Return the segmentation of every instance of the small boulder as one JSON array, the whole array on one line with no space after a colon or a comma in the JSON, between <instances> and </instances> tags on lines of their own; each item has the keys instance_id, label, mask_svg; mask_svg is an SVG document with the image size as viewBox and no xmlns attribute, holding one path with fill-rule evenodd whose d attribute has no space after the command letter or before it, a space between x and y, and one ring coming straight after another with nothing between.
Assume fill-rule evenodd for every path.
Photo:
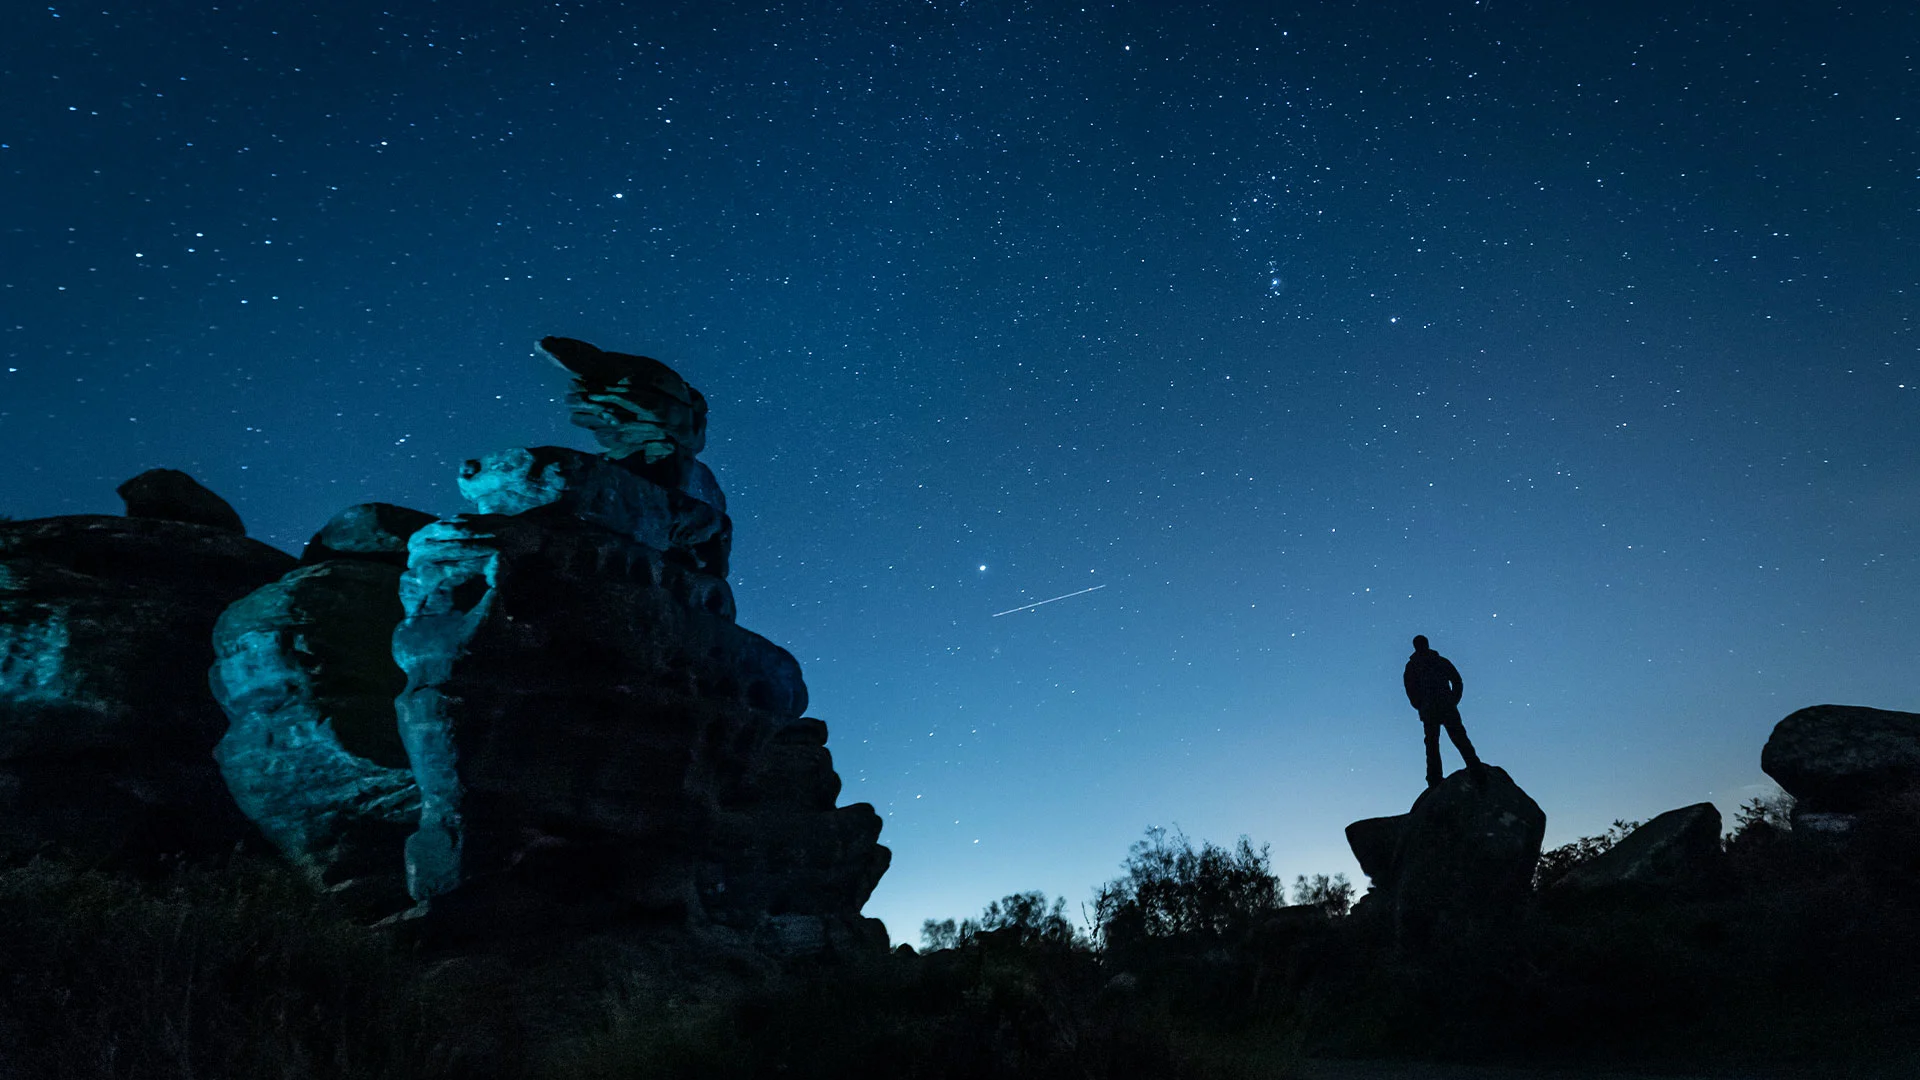
<instances>
[{"instance_id":1,"label":"small boulder","mask_svg":"<svg viewBox=\"0 0 1920 1080\"><path fill-rule=\"evenodd\" d=\"M374 502L351 506L334 515L308 543L301 557L302 563L310 565L331 559L346 558L383 562L404 570L408 555L408 541L414 532L436 520L431 514L392 504Z\"/></svg>"},{"instance_id":2,"label":"small boulder","mask_svg":"<svg viewBox=\"0 0 1920 1080\"><path fill-rule=\"evenodd\" d=\"M157 467L140 474L119 485L117 492L126 504L126 516L190 523L244 535L245 529L241 518L229 503L182 471Z\"/></svg>"},{"instance_id":3,"label":"small boulder","mask_svg":"<svg viewBox=\"0 0 1920 1080\"><path fill-rule=\"evenodd\" d=\"M1762 752L1761 767L1809 812L1854 814L1870 811L1920 789L1920 714L1831 704L1807 707L1790 714L1776 725Z\"/></svg>"},{"instance_id":4,"label":"small boulder","mask_svg":"<svg viewBox=\"0 0 1920 1080\"><path fill-rule=\"evenodd\" d=\"M1721 844L1721 814L1711 801L1665 812L1633 830L1608 851L1568 872L1551 886L1556 894L1568 896L1622 895L1635 893L1668 895L1691 893L1710 887L1719 877L1724 856Z\"/></svg>"}]
</instances>

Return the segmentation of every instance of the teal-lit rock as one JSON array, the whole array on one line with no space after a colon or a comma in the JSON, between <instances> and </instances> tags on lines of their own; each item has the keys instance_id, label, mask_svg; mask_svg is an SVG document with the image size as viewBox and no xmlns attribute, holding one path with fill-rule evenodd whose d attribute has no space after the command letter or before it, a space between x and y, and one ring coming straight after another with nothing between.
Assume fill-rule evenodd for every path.
<instances>
[{"instance_id":1,"label":"teal-lit rock","mask_svg":"<svg viewBox=\"0 0 1920 1080\"><path fill-rule=\"evenodd\" d=\"M407 615L394 634L394 656L409 677L398 704L401 731L423 796L420 828L406 844L409 885L427 917L495 928L512 913L545 926L626 921L724 929L772 949L808 941L884 949L884 930L858 914L890 859L877 840L882 821L869 805L834 807L839 787L821 722L803 717L808 695L797 664L785 650L736 625L727 583L629 538L578 519L539 512L520 515L467 515L416 532L400 592Z\"/></svg>"},{"instance_id":2,"label":"teal-lit rock","mask_svg":"<svg viewBox=\"0 0 1920 1080\"><path fill-rule=\"evenodd\" d=\"M581 521L619 534L713 576L725 577L732 533L724 496L710 469L696 460L680 457L653 466L621 461L568 448L544 446L505 450L464 462L458 479L461 494L483 514L516 515L532 513Z\"/></svg>"},{"instance_id":3,"label":"teal-lit rock","mask_svg":"<svg viewBox=\"0 0 1920 1080\"><path fill-rule=\"evenodd\" d=\"M211 628L228 604L293 567L293 557L225 528L158 518L85 515L0 523L0 862L46 851L138 866L172 855L211 856L227 851L251 832L226 792L210 755L226 724L203 675L212 660Z\"/></svg>"},{"instance_id":4,"label":"teal-lit rock","mask_svg":"<svg viewBox=\"0 0 1920 1080\"><path fill-rule=\"evenodd\" d=\"M236 804L269 840L316 882L364 909L392 911L405 906L403 848L419 817L419 794L397 728L393 699L406 680L390 654L391 633L401 617L398 567L362 559L334 559L298 569L232 604L212 632L215 654L209 685L231 723L214 754Z\"/></svg>"}]
</instances>

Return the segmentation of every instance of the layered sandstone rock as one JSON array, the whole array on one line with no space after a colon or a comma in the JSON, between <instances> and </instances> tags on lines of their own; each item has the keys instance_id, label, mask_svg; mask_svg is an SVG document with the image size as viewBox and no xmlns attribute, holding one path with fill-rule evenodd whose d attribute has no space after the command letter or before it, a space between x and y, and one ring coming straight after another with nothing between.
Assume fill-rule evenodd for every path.
<instances>
[{"instance_id":1,"label":"layered sandstone rock","mask_svg":"<svg viewBox=\"0 0 1920 1080\"><path fill-rule=\"evenodd\" d=\"M576 377L570 405L607 450L605 455L548 446L506 450L464 463L459 490L478 512L425 523L418 513L372 503L342 513L313 539L303 567L234 604L220 623L213 686L233 721L219 754L233 796L278 847L326 888L351 894L365 911L392 905L402 882L415 902L409 924L447 938L572 935L643 925L699 931L776 955L885 948L885 929L858 913L888 864L877 814L867 805L836 807L839 788L822 721L805 717L808 695L797 664L785 650L738 626L726 574L732 527L718 482L694 455L705 442L705 399L660 362L550 337L541 346ZM389 564L405 538L405 570Z\"/></svg>"}]
</instances>

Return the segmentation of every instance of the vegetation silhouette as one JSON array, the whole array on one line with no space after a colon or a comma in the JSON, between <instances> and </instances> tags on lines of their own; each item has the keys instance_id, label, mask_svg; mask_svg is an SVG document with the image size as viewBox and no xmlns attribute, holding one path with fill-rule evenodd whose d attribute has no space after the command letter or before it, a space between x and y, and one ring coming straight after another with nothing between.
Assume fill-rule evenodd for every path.
<instances>
[{"instance_id":1,"label":"vegetation silhouette","mask_svg":"<svg viewBox=\"0 0 1920 1080\"><path fill-rule=\"evenodd\" d=\"M1286 1075L1306 1054L1714 1069L1805 1064L1809 1075L1904 1075L1920 1006L1920 804L1865 818L1846 848L1795 830L1789 804L1759 799L1743 807L1723 845L1728 876L1719 892L1681 900L1534 905L1502 950L1422 956L1396 952L1340 876L1298 875L1285 891L1264 846L1195 842L1176 830L1151 829L1073 923L1065 900L1027 891L995 901L974 917L923 926L924 951L773 968L747 954L677 953L597 938L558 960L541 950L448 956L421 950L390 926L364 926L285 867L245 857L134 879L48 858L0 870L0 1055L7 1075L114 1078L158 1075L395 1078L890 1076L959 1080L980 1077L1241 1077ZM1547 853L1538 889L1608 850L1631 830L1625 822Z\"/></svg>"}]
</instances>

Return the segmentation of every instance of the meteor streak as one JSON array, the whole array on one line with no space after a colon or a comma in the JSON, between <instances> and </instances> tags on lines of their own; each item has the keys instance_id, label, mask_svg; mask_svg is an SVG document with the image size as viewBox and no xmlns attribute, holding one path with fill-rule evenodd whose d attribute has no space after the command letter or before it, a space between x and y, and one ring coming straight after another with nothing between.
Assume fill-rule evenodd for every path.
<instances>
[{"instance_id":1,"label":"meteor streak","mask_svg":"<svg viewBox=\"0 0 1920 1080\"><path fill-rule=\"evenodd\" d=\"M1031 609L1036 607L1103 589L1107 586L1102 584L1018 607L997 613L990 617L995 618Z\"/></svg>"}]
</instances>

